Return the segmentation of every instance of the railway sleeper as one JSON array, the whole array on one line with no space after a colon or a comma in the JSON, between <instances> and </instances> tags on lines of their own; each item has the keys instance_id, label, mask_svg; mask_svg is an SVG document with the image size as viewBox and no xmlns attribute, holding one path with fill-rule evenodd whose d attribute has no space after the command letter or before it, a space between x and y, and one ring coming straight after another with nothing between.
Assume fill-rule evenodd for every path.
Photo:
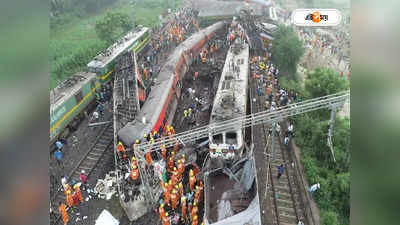
<instances>
[{"instance_id":1,"label":"railway sleeper","mask_svg":"<svg viewBox=\"0 0 400 225\"><path fill-rule=\"evenodd\" d=\"M296 216L292 215L282 215L280 214L279 216L280 224L282 224L282 222L290 224L297 224L297 220Z\"/></svg>"}]
</instances>

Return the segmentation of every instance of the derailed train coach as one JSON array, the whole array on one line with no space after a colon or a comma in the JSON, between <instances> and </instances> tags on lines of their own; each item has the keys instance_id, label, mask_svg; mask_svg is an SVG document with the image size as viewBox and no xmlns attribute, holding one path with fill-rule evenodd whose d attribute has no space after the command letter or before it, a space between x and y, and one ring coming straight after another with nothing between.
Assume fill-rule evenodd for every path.
<instances>
[{"instance_id":1,"label":"derailed train coach","mask_svg":"<svg viewBox=\"0 0 400 225\"><path fill-rule=\"evenodd\" d=\"M144 134L155 131L162 133L165 126L172 122L181 95L182 79L185 74L188 70L194 59L209 39L213 37L217 31L225 27L225 22L221 21L203 29L194 34L176 48L162 68L152 89L152 90L142 108L135 120L124 126L118 133L118 137L126 146L132 146L136 139L142 139Z\"/></svg>"}]
</instances>

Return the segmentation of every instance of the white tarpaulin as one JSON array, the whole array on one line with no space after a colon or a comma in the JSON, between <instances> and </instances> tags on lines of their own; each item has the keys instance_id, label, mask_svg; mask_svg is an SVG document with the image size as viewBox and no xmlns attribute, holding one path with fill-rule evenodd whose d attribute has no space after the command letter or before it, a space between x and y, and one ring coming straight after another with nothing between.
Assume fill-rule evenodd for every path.
<instances>
[{"instance_id":1,"label":"white tarpaulin","mask_svg":"<svg viewBox=\"0 0 400 225\"><path fill-rule=\"evenodd\" d=\"M108 211L104 209L96 220L96 221L95 225L119 225L119 221L112 216Z\"/></svg>"}]
</instances>

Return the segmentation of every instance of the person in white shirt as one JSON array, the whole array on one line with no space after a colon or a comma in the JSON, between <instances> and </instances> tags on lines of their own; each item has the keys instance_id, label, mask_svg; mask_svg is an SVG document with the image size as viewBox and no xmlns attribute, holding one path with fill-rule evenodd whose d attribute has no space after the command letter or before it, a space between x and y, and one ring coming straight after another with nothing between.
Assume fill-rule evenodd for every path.
<instances>
[{"instance_id":1,"label":"person in white shirt","mask_svg":"<svg viewBox=\"0 0 400 225\"><path fill-rule=\"evenodd\" d=\"M288 128L288 132L290 137L293 137L293 124L289 124Z\"/></svg>"}]
</instances>

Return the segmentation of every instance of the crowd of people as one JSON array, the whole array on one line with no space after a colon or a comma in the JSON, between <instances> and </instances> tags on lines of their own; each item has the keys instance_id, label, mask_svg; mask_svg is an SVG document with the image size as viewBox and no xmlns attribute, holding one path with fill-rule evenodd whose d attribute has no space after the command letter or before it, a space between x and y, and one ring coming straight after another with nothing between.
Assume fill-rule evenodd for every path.
<instances>
[{"instance_id":1,"label":"crowd of people","mask_svg":"<svg viewBox=\"0 0 400 225\"><path fill-rule=\"evenodd\" d=\"M159 28L154 28L152 31L152 35L149 47L150 49L147 53L142 56L138 58L139 72L144 79L145 86L146 85L150 84L154 74L158 73L161 67L157 65L159 65L161 61L167 59L169 52L185 40L189 36L193 33L199 30L199 23L196 16L195 12L190 8L180 8L174 14L173 12L165 25Z\"/></svg>"}]
</instances>

